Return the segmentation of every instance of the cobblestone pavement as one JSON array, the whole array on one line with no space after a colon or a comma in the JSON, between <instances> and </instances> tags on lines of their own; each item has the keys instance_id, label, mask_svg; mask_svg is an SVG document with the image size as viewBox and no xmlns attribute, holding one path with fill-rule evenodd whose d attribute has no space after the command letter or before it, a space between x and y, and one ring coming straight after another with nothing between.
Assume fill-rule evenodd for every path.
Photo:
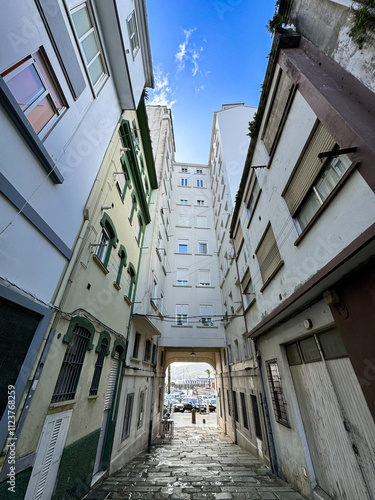
<instances>
[{"instance_id":1,"label":"cobblestone pavement","mask_svg":"<svg viewBox=\"0 0 375 500\"><path fill-rule=\"evenodd\" d=\"M101 483L86 496L86 500L102 500L106 499L117 500L147 500L151 499L160 500L235 500L272 500L304 500L303 496L294 491L289 485L274 476L267 467L251 455L232 443L229 438L217 429L215 413L208 416L197 415L197 425L191 425L191 414L175 415L175 427L174 438L170 440L158 438L150 450L139 455L123 468L112 475Z\"/></svg>"}]
</instances>

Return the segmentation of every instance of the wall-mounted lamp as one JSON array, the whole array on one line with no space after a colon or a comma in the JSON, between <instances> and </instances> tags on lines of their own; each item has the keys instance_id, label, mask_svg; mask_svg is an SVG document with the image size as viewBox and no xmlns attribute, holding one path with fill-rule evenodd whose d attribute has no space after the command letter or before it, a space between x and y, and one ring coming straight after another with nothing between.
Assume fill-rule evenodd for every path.
<instances>
[{"instance_id":1,"label":"wall-mounted lamp","mask_svg":"<svg viewBox=\"0 0 375 500\"><path fill-rule=\"evenodd\" d=\"M103 205L101 206L101 210L108 210L113 208L114 207L113 203L112 205Z\"/></svg>"},{"instance_id":2,"label":"wall-mounted lamp","mask_svg":"<svg viewBox=\"0 0 375 500\"><path fill-rule=\"evenodd\" d=\"M309 330L310 329L311 329L313 325L311 319L308 319L304 320L304 327Z\"/></svg>"}]
</instances>

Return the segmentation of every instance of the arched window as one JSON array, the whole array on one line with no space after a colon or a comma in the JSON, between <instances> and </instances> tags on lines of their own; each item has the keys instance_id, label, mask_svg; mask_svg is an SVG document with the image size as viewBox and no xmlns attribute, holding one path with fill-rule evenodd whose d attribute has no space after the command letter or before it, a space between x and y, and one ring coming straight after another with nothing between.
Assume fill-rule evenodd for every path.
<instances>
[{"instance_id":1,"label":"arched window","mask_svg":"<svg viewBox=\"0 0 375 500\"><path fill-rule=\"evenodd\" d=\"M116 185L120 195L122 202L124 199L126 194L127 188L131 188L131 183L127 161L125 155L122 155L120 160L122 169L121 167L122 173L121 171L117 173L117 178Z\"/></svg>"},{"instance_id":2,"label":"arched window","mask_svg":"<svg viewBox=\"0 0 375 500\"><path fill-rule=\"evenodd\" d=\"M129 220L131 224L133 219L134 214L137 209L137 201L134 191L131 196L132 200L132 204L129 215Z\"/></svg>"},{"instance_id":3,"label":"arched window","mask_svg":"<svg viewBox=\"0 0 375 500\"><path fill-rule=\"evenodd\" d=\"M91 347L91 337L93 336L94 328L86 319L77 318L72 321L67 333L64 337L64 341L70 339L55 387L51 403L70 400L74 399L77 388L86 350ZM84 327L89 325L89 329Z\"/></svg>"},{"instance_id":4,"label":"arched window","mask_svg":"<svg viewBox=\"0 0 375 500\"><path fill-rule=\"evenodd\" d=\"M136 279L136 274L135 269L132 263L129 263L127 271L129 273L130 279L130 283L129 287L128 296L129 301L132 301L132 298L134 286Z\"/></svg>"},{"instance_id":5,"label":"arched window","mask_svg":"<svg viewBox=\"0 0 375 500\"><path fill-rule=\"evenodd\" d=\"M138 230L137 241L138 245L140 245L143 232L144 232L144 225L142 217L140 214L137 215L138 219Z\"/></svg>"},{"instance_id":6,"label":"arched window","mask_svg":"<svg viewBox=\"0 0 375 500\"><path fill-rule=\"evenodd\" d=\"M102 231L100 235L99 242L97 247L96 254L97 258L101 261L104 266L107 267L109 260L112 248L115 248L117 244L117 234L113 223L110 217L106 214L104 214L100 222L102 227Z\"/></svg>"},{"instance_id":7,"label":"arched window","mask_svg":"<svg viewBox=\"0 0 375 500\"><path fill-rule=\"evenodd\" d=\"M105 357L108 351L109 342L107 338L103 338L100 346L100 350L98 354L93 377L92 382L89 393L90 396L97 395L102 370L104 362Z\"/></svg>"},{"instance_id":8,"label":"arched window","mask_svg":"<svg viewBox=\"0 0 375 500\"><path fill-rule=\"evenodd\" d=\"M116 280L116 284L120 287L120 283L123 269L126 265L127 258L127 254L124 246L122 245L120 245L118 253L118 255L120 258L120 262L117 276Z\"/></svg>"}]
</instances>

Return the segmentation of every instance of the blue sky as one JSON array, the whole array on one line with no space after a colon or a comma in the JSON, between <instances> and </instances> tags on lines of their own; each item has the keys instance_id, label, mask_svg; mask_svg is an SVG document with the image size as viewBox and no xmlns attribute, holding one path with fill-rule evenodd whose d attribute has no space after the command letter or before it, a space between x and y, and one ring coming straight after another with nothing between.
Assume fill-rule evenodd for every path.
<instances>
[{"instance_id":1,"label":"blue sky","mask_svg":"<svg viewBox=\"0 0 375 500\"><path fill-rule=\"evenodd\" d=\"M176 161L207 164L211 133L213 113L221 109L222 104L242 102L249 106L257 106L271 46L271 36L265 27L274 14L276 0L146 0L150 37L155 79L155 91L149 90L149 104L165 104L172 108L176 148Z\"/></svg>"}]
</instances>

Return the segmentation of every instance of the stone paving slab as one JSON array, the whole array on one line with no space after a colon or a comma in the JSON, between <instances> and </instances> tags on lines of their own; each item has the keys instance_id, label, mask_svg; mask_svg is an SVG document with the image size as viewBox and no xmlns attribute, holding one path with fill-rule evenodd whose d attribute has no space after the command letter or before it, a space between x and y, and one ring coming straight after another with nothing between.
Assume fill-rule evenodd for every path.
<instances>
[{"instance_id":1,"label":"stone paving slab","mask_svg":"<svg viewBox=\"0 0 375 500\"><path fill-rule=\"evenodd\" d=\"M149 451L142 453L121 469L102 482L85 496L85 500L291 500L303 500L305 497L295 491L287 484L274 476L266 466L241 448L231 443L229 438L218 431L217 427L211 423L211 419L206 417L207 426L198 422L196 426L184 425L187 421L186 415L184 420L176 419L174 439L170 440L157 439Z\"/></svg>"}]
</instances>

